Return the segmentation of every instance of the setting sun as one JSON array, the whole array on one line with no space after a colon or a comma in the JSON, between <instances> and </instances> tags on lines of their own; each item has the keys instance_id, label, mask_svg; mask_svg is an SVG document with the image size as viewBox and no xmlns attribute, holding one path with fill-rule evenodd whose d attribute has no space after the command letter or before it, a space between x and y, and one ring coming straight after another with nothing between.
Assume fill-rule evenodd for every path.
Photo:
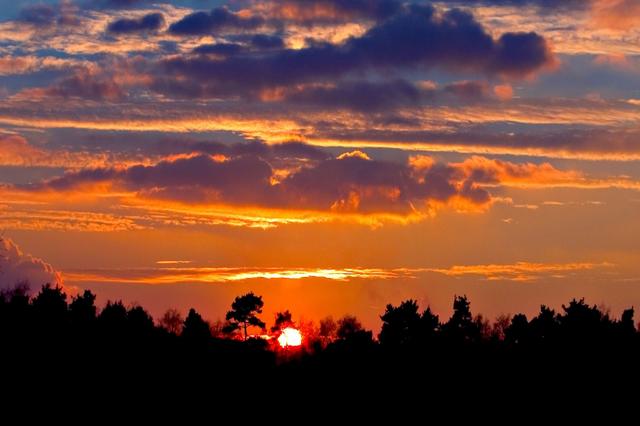
<instances>
[{"instance_id":1,"label":"setting sun","mask_svg":"<svg viewBox=\"0 0 640 426\"><path fill-rule=\"evenodd\" d=\"M281 335L277 338L278 342L282 348L300 346L302 343L302 336L299 330L294 328L288 327L283 329Z\"/></svg>"}]
</instances>

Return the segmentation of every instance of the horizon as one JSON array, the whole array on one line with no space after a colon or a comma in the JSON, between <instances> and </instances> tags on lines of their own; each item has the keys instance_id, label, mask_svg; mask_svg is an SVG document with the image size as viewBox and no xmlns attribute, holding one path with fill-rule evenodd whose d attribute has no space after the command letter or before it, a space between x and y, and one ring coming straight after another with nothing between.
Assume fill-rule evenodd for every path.
<instances>
[{"instance_id":1,"label":"horizon","mask_svg":"<svg viewBox=\"0 0 640 426\"><path fill-rule=\"evenodd\" d=\"M70 295L88 288L97 294L100 307L109 299L144 306L156 319L173 307L185 314L192 307L210 321L221 319L236 296L253 291L265 298L264 321L287 308L297 321L354 315L369 329L377 330L386 305L411 299L447 318L454 296L468 295L472 311L492 320L503 314L537 314L543 303L557 310L574 298L609 309L614 317L640 304L640 8L638 0L595 0L556 2L545 0L240 0L17 0L0 10L0 265L0 291L27 280L35 293L44 283L61 284Z\"/></svg>"}]
</instances>

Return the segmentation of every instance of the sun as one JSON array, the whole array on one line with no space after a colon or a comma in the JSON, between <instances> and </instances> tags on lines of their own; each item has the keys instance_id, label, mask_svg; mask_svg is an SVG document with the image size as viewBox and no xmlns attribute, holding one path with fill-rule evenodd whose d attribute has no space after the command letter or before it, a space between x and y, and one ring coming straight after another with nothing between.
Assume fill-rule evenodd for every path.
<instances>
[{"instance_id":1,"label":"sun","mask_svg":"<svg viewBox=\"0 0 640 426\"><path fill-rule=\"evenodd\" d=\"M286 327L288 328L283 329L280 335L277 340L282 348L300 346L302 343L302 336L299 330L291 327Z\"/></svg>"}]
</instances>

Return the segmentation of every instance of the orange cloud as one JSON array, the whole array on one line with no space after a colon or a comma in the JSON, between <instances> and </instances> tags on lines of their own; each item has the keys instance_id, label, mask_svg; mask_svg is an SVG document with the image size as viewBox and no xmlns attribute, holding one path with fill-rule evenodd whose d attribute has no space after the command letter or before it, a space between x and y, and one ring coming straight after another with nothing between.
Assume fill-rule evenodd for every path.
<instances>
[{"instance_id":1,"label":"orange cloud","mask_svg":"<svg viewBox=\"0 0 640 426\"><path fill-rule=\"evenodd\" d=\"M446 268L291 268L270 267L264 268L240 267L169 267L99 270L69 270L64 272L65 282L78 284L85 283L124 283L147 284L217 283L278 279L291 280L321 279L335 281L408 279L415 279L426 273L437 273L453 277L472 276L481 276L488 280L531 281L543 278L559 278L565 274L615 266L609 263L590 263L586 262L564 263L545 263L517 262L512 264L457 265Z\"/></svg>"},{"instance_id":2,"label":"orange cloud","mask_svg":"<svg viewBox=\"0 0 640 426\"><path fill-rule=\"evenodd\" d=\"M364 152L359 150L353 150L355 151L346 152L341 154L336 158L338 159L353 158L358 158L366 160L371 160L371 158Z\"/></svg>"},{"instance_id":3,"label":"orange cloud","mask_svg":"<svg viewBox=\"0 0 640 426\"><path fill-rule=\"evenodd\" d=\"M598 0L594 3L593 10L593 21L599 27L620 31L626 31L636 27L640 26L640 3L636 0Z\"/></svg>"},{"instance_id":4,"label":"orange cloud","mask_svg":"<svg viewBox=\"0 0 640 426\"><path fill-rule=\"evenodd\" d=\"M514 97L513 96L514 92L512 86L508 84L505 84L501 85L496 85L493 89L494 93L498 98L499 99L504 101L509 100Z\"/></svg>"},{"instance_id":5,"label":"orange cloud","mask_svg":"<svg viewBox=\"0 0 640 426\"><path fill-rule=\"evenodd\" d=\"M441 273L448 276L459 277L468 275L477 276L482 276L488 280L531 281L539 279L543 277L552 277L559 278L566 274L584 270L592 270L598 268L610 267L614 265L607 263L542 263L519 262L512 264L457 265L449 268L433 269L429 271Z\"/></svg>"},{"instance_id":6,"label":"orange cloud","mask_svg":"<svg viewBox=\"0 0 640 426\"><path fill-rule=\"evenodd\" d=\"M383 280L403 277L408 278L415 278L414 270L406 269L356 268L335 269L331 268L259 268L241 267L237 268L217 267L176 267L168 268L113 270L81 271L68 271L64 272L65 281L71 283L93 282L151 284L209 283L238 282L259 279L272 279L301 280L315 278L337 281L349 281L359 279L374 280Z\"/></svg>"},{"instance_id":7,"label":"orange cloud","mask_svg":"<svg viewBox=\"0 0 640 426\"><path fill-rule=\"evenodd\" d=\"M41 160L45 157L45 152L30 145L28 143L22 136L11 134L0 134L0 165L21 166L26 166L35 164L39 164Z\"/></svg>"}]
</instances>

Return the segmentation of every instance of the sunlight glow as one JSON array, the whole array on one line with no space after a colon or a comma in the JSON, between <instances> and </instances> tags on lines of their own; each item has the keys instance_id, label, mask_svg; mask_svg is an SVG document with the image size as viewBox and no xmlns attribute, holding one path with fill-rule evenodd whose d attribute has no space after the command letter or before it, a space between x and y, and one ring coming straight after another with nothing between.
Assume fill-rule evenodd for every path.
<instances>
[{"instance_id":1,"label":"sunlight glow","mask_svg":"<svg viewBox=\"0 0 640 426\"><path fill-rule=\"evenodd\" d=\"M302 345L302 336L299 330L291 327L288 327L284 329L283 328L282 332L278 338L278 342L282 348L292 347L296 347Z\"/></svg>"}]
</instances>

